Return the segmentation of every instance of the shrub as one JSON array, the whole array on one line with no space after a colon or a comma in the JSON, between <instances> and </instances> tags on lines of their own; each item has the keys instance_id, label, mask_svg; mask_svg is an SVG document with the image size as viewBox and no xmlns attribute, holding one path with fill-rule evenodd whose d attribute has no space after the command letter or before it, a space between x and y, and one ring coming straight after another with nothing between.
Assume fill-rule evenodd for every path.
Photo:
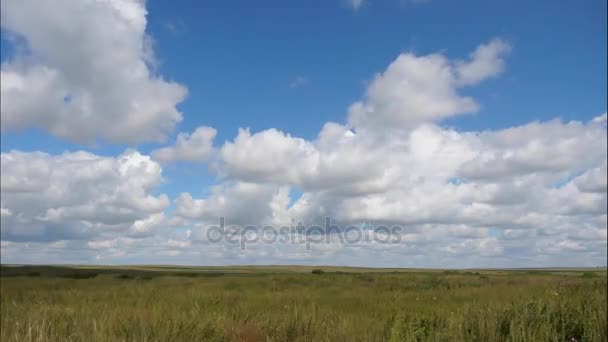
<instances>
[{"instance_id":1,"label":"shrub","mask_svg":"<svg viewBox=\"0 0 608 342\"><path fill-rule=\"evenodd\" d=\"M65 278L76 279L85 279L94 278L98 275L97 273L81 272L76 272L74 273L70 273L61 275L61 277Z\"/></svg>"},{"instance_id":2,"label":"shrub","mask_svg":"<svg viewBox=\"0 0 608 342\"><path fill-rule=\"evenodd\" d=\"M135 277L129 274L118 274L114 276L114 278L119 279L135 279Z\"/></svg>"}]
</instances>

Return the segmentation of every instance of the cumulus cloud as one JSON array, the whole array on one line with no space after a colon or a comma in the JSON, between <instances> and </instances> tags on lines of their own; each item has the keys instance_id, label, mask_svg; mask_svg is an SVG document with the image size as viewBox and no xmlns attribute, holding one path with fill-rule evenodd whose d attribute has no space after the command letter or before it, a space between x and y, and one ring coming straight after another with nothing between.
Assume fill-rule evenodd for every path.
<instances>
[{"instance_id":1,"label":"cumulus cloud","mask_svg":"<svg viewBox=\"0 0 608 342\"><path fill-rule=\"evenodd\" d=\"M318 222L328 215L344 223L353 223L369 221L388 222L408 225L432 222L444 225L457 224L484 229L491 227L506 229L519 228L561 232L605 213L605 181L606 145L597 142L606 140L606 129L594 119L586 123L553 121L534 123L502 130L479 132L459 132L434 125L420 125L405 138L379 142L337 124L327 124L314 141L308 141L274 130L263 131L253 135L244 129L233 142L227 142L223 148L221 170L233 182L246 182L251 189L273 189L265 196L251 196L235 195L241 208L256 207L255 213L265 213L263 217L295 217L310 222ZM230 213L213 203L233 203L223 186L209 198L196 200L185 194L176 202L179 213L204 212L206 217L240 215L239 211ZM273 213L269 203L278 189L285 186L303 189L302 197L287 200L291 205L279 206ZM257 222L255 217L250 217L248 222Z\"/></svg>"},{"instance_id":2,"label":"cumulus cloud","mask_svg":"<svg viewBox=\"0 0 608 342\"><path fill-rule=\"evenodd\" d=\"M604 164L598 167L588 170L583 174L575 179L574 182L579 190L583 192L600 193L606 193L608 190L607 178L606 175L608 174L607 165L605 161Z\"/></svg>"},{"instance_id":3,"label":"cumulus cloud","mask_svg":"<svg viewBox=\"0 0 608 342\"><path fill-rule=\"evenodd\" d=\"M178 215L190 219L197 219L209 223L218 224L220 216L226 218L229 224L246 225L252 225L275 224L273 218L278 216L286 207L285 198L289 202L288 195L289 188L285 187L245 182L226 183L213 188L209 197L204 199L193 199L189 193L181 193L176 200L176 210Z\"/></svg>"},{"instance_id":4,"label":"cumulus cloud","mask_svg":"<svg viewBox=\"0 0 608 342\"><path fill-rule=\"evenodd\" d=\"M457 92L461 86L476 84L501 72L504 64L502 58L510 46L500 39L495 39L489 43L481 45L472 53L469 61L451 61L446 56L437 53L423 56L417 56L411 53L403 53L394 60L383 73L377 75L368 87L362 100L354 103L349 109L348 123L359 130L366 130L382 134L386 134L394 130L405 130L413 128L422 123L429 123L460 114L476 112L479 106L473 98L461 95Z\"/></svg>"},{"instance_id":5,"label":"cumulus cloud","mask_svg":"<svg viewBox=\"0 0 608 342\"><path fill-rule=\"evenodd\" d=\"M304 175L313 171L314 163L317 157L315 148L308 142L300 138L296 138L275 129L266 130L252 135L248 129L240 129L237 136L233 142L225 142L220 151L222 159L225 163L225 172L231 176L245 180L262 181L273 181L281 178L286 182L298 183Z\"/></svg>"},{"instance_id":6,"label":"cumulus cloud","mask_svg":"<svg viewBox=\"0 0 608 342\"><path fill-rule=\"evenodd\" d=\"M537 122L493 132L482 132L477 135L477 153L475 157L463 164L458 175L468 179L489 180L501 178L506 178L534 173L571 173L582 172L598 164L606 158L606 128L595 118L589 122L585 123L575 121L564 123L558 120L554 120L547 122Z\"/></svg>"},{"instance_id":7,"label":"cumulus cloud","mask_svg":"<svg viewBox=\"0 0 608 342\"><path fill-rule=\"evenodd\" d=\"M40 152L27 152L13 151L1 154L2 240L35 240L88 239L106 234L145 235L154 233L154 229L164 220L163 212L169 204L169 199L165 194L156 196L152 193L161 180L161 167L147 156L133 150L128 150L116 157L102 157L86 152L70 152L59 155L51 155Z\"/></svg>"},{"instance_id":8,"label":"cumulus cloud","mask_svg":"<svg viewBox=\"0 0 608 342\"><path fill-rule=\"evenodd\" d=\"M477 47L475 51L470 56L470 60L456 62L456 71L458 82L462 85L475 84L487 78L496 76L503 72L505 63L502 56L511 50L511 46L498 37L486 44L483 44Z\"/></svg>"},{"instance_id":9,"label":"cumulus cloud","mask_svg":"<svg viewBox=\"0 0 608 342\"><path fill-rule=\"evenodd\" d=\"M210 157L213 151L213 141L217 133L217 132L213 127L202 126L197 128L192 134L184 133L179 133L174 144L174 145L161 148L153 151L151 156L156 160L162 162L182 161L199 162L204 162Z\"/></svg>"},{"instance_id":10,"label":"cumulus cloud","mask_svg":"<svg viewBox=\"0 0 608 342\"><path fill-rule=\"evenodd\" d=\"M186 88L176 83L165 80L155 72L151 38L146 33L146 10L143 1L135 0L74 1L64 0L49 2L9 0L1 2L2 29L12 33L25 45L27 53L18 53L1 65L1 116L2 130L18 130L30 127L42 128L57 136L79 142L93 143L98 138L113 142L137 143L147 141L163 141L183 117L175 106L186 97Z\"/></svg>"}]
</instances>

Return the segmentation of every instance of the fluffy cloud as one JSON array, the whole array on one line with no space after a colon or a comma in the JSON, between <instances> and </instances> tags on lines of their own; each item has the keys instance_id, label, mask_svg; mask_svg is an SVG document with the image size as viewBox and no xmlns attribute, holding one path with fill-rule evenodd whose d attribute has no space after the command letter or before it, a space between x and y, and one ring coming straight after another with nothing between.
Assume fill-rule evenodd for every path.
<instances>
[{"instance_id":1,"label":"fluffy cloud","mask_svg":"<svg viewBox=\"0 0 608 342\"><path fill-rule=\"evenodd\" d=\"M461 132L426 124L417 127L404 138L379 142L338 124L328 123L313 142L273 130L252 134L244 129L233 142L227 142L223 148L221 170L230 180L216 188L207 199L194 199L188 194L182 194L176 202L178 214L190 219L212 221L222 216L236 224L286 223L291 217L309 223L322 223L326 215L343 225L365 222L388 223L418 228L416 242L420 244L420 237L431 236L439 249L443 248L441 234L429 235L428 223L434 223L433 231L448 235L455 225L472 236L442 252L453 253L457 250L477 250L484 255L501 255L506 249L501 244L518 238L521 243L533 237L540 242L561 237L563 241L605 234L606 228L601 218L606 216L605 170L607 149L606 144L606 129L600 117L586 122L537 122L497 131ZM296 187L304 192L299 198L291 198L285 187ZM539 247L536 243L527 247L531 254ZM494 237L489 236L489 228L497 230ZM599 244L594 251L601 251L604 246Z\"/></svg>"},{"instance_id":2,"label":"fluffy cloud","mask_svg":"<svg viewBox=\"0 0 608 342\"><path fill-rule=\"evenodd\" d=\"M395 130L399 131L411 129L422 123L437 121L455 115L477 111L479 106L473 98L458 94L458 89L463 86L476 84L501 72L504 64L502 57L509 49L509 45L499 39L494 39L490 43L480 46L472 53L469 61L452 61L442 54L432 54L424 56L417 56L411 53L403 53L393 61L383 73L377 75L367 89L364 99L353 104L349 110L348 123L358 130L365 130L385 135Z\"/></svg>"},{"instance_id":3,"label":"fluffy cloud","mask_svg":"<svg viewBox=\"0 0 608 342\"><path fill-rule=\"evenodd\" d=\"M133 150L129 150L115 158L99 156L85 152L77 152L54 155L38 152L24 152L14 151L1 154L2 240L33 240L88 239L106 234L121 234L137 236L152 234L154 230L164 219L163 213L169 204L169 198L165 195L156 196L151 193L161 180L161 167L148 157Z\"/></svg>"},{"instance_id":4,"label":"fluffy cloud","mask_svg":"<svg viewBox=\"0 0 608 342\"><path fill-rule=\"evenodd\" d=\"M501 56L510 51L510 47L506 42L501 39L494 39L486 44L478 46L475 51L471 54L469 61L461 61L456 63L456 72L459 85L464 85L475 84L487 78L499 75L504 70L504 62Z\"/></svg>"},{"instance_id":5,"label":"fluffy cloud","mask_svg":"<svg viewBox=\"0 0 608 342\"><path fill-rule=\"evenodd\" d=\"M607 178L606 175L608 174L607 165L605 161L604 164L598 167L591 169L587 171L582 175L576 178L574 182L576 185L579 191L583 192L598 193L606 193L608 190Z\"/></svg>"},{"instance_id":6,"label":"fluffy cloud","mask_svg":"<svg viewBox=\"0 0 608 342\"><path fill-rule=\"evenodd\" d=\"M151 40L146 34L146 11L143 1L133 0L76 1L64 0L49 2L9 0L1 2L2 29L13 33L16 40L24 45L28 53L19 53L1 65L1 120L3 130L17 130L29 127L41 127L54 135L75 141L91 143L99 138L114 142L163 141L183 117L175 107L186 96L186 89L179 84L163 80L153 69L154 59Z\"/></svg>"},{"instance_id":7,"label":"fluffy cloud","mask_svg":"<svg viewBox=\"0 0 608 342\"><path fill-rule=\"evenodd\" d=\"M197 128L192 134L184 133L179 133L173 146L164 147L153 151L151 156L156 160L163 162L181 161L200 162L204 162L210 157L213 151L213 140L218 132L215 129L211 127L202 126Z\"/></svg>"},{"instance_id":8,"label":"fluffy cloud","mask_svg":"<svg viewBox=\"0 0 608 342\"><path fill-rule=\"evenodd\" d=\"M315 149L304 139L296 138L275 129L266 130L253 135L247 129L240 129L238 135L233 142L228 142L223 145L220 152L222 159L225 163L225 172L232 176L245 180L264 181L270 181L281 179L287 182L300 182L300 178L305 174L313 172L312 168L317 157Z\"/></svg>"},{"instance_id":9,"label":"fluffy cloud","mask_svg":"<svg viewBox=\"0 0 608 342\"><path fill-rule=\"evenodd\" d=\"M575 122L564 123L558 120L540 123L536 122L495 132L483 132L477 135L478 153L474 158L463 165L459 173L463 178L483 180L505 178L534 173L571 173L582 172L593 166L597 166L598 161L604 160L606 155L606 129L599 116L587 123Z\"/></svg>"},{"instance_id":10,"label":"fluffy cloud","mask_svg":"<svg viewBox=\"0 0 608 342\"><path fill-rule=\"evenodd\" d=\"M178 215L190 219L197 219L209 223L217 224L220 217L226 218L229 224L246 225L276 224L276 220L286 208L289 201L288 193L289 189L285 187L244 182L222 184L213 188L210 196L205 199L193 199L189 193L182 193L176 200L176 210Z\"/></svg>"}]
</instances>

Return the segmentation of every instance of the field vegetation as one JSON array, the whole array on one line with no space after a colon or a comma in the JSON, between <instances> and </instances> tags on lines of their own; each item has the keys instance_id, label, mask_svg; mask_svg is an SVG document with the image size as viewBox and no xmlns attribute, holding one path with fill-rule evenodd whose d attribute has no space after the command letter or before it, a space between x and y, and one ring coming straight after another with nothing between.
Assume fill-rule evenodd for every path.
<instances>
[{"instance_id":1,"label":"field vegetation","mask_svg":"<svg viewBox=\"0 0 608 342\"><path fill-rule=\"evenodd\" d=\"M484 270L416 270L281 266L271 267L96 267L10 266L2 265L0 303L1 341L570 341L607 341L607 318L606 269Z\"/></svg>"}]
</instances>

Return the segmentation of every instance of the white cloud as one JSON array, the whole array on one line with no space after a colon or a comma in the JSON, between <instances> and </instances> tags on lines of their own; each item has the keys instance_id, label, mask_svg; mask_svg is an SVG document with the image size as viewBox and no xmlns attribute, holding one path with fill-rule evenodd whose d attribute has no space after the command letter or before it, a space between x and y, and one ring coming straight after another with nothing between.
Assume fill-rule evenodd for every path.
<instances>
[{"instance_id":1,"label":"white cloud","mask_svg":"<svg viewBox=\"0 0 608 342\"><path fill-rule=\"evenodd\" d=\"M365 1L366 0L346 0L347 5L352 9L355 11L357 11L364 5Z\"/></svg>"},{"instance_id":2,"label":"white cloud","mask_svg":"<svg viewBox=\"0 0 608 342\"><path fill-rule=\"evenodd\" d=\"M576 178L574 182L579 190L583 192L606 193L608 190L607 178L606 176L608 172L606 162L601 166L587 170L584 174Z\"/></svg>"},{"instance_id":3,"label":"white cloud","mask_svg":"<svg viewBox=\"0 0 608 342\"><path fill-rule=\"evenodd\" d=\"M240 129L237 136L233 142L226 142L222 147L220 152L225 168L224 172L231 176L245 180L270 181L282 180L284 182L299 183L304 175L314 171L315 161L318 157L315 148L308 142L300 138L296 138L275 129L266 130L252 135L248 129Z\"/></svg>"},{"instance_id":4,"label":"white cloud","mask_svg":"<svg viewBox=\"0 0 608 342\"><path fill-rule=\"evenodd\" d=\"M190 219L196 219L218 225L220 216L226 218L227 224L250 225L273 224L273 218L279 215L278 210L285 209L280 205L281 200L285 198L287 189L278 186L243 182L227 183L212 188L210 196L204 199L193 199L189 193L181 193L176 200L176 211L178 215Z\"/></svg>"},{"instance_id":5,"label":"white cloud","mask_svg":"<svg viewBox=\"0 0 608 342\"><path fill-rule=\"evenodd\" d=\"M146 11L143 1L132 0L80 1L61 0L50 2L9 0L1 2L2 28L22 38L29 54L17 54L1 65L1 106L2 130L18 130L30 127L38 127L48 130L51 134L79 142L91 143L99 138L112 142L124 142L163 141L183 117L175 106L186 97L186 88L176 83L166 81L153 70L154 56L151 46L151 40L146 34Z\"/></svg>"},{"instance_id":6,"label":"white cloud","mask_svg":"<svg viewBox=\"0 0 608 342\"><path fill-rule=\"evenodd\" d=\"M471 84L475 84L487 78L496 76L503 72L504 68L504 61L501 57L511 50L510 45L498 37L486 44L480 45L476 49L471 55L469 61L460 61L456 63L456 72L459 84L466 85Z\"/></svg>"},{"instance_id":7,"label":"white cloud","mask_svg":"<svg viewBox=\"0 0 608 342\"><path fill-rule=\"evenodd\" d=\"M491 256L495 256L503 254L504 250L499 241L495 238L485 238L483 239L467 240L454 242L447 245L444 249L447 253L451 254L460 255L464 255L477 254L486 257Z\"/></svg>"},{"instance_id":8,"label":"white cloud","mask_svg":"<svg viewBox=\"0 0 608 342\"><path fill-rule=\"evenodd\" d=\"M258 207L257 212L265 212L264 217L270 217L270 209L262 202L269 203L277 188L283 186L296 187L305 191L291 206L282 206L282 217L292 216L315 222L328 215L343 222L360 222L368 220L406 224L433 222L481 227L498 227L505 228L525 226L536 228L557 227L560 223L549 220L552 215L601 215L605 210L605 178L601 173L605 166L606 146L597 142L606 140L606 130L594 120L584 123L574 121L566 123L553 120L495 131L477 132L460 132L426 124L412 130L404 140L402 136L379 142L374 139L368 139L364 133L354 133L337 124L327 123L315 141L307 141L272 129L254 134L242 129L234 142L227 142L222 149L220 172L229 179L247 183L252 189L274 189L265 196L237 196L240 208ZM208 211L215 206L204 200L177 202L178 209L188 203L197 203ZM220 198L228 205L233 199L224 195L222 186L222 196L212 195L213 202ZM562 217L561 224L571 225L571 219ZM531 222L524 217L537 217ZM238 210L231 215L239 217ZM590 170L578 177L581 171Z\"/></svg>"},{"instance_id":9,"label":"white cloud","mask_svg":"<svg viewBox=\"0 0 608 342\"><path fill-rule=\"evenodd\" d=\"M605 140L606 134L606 129L594 119L587 123L583 123L575 121L564 123L558 120L554 120L547 122L535 122L498 131L484 132L477 134L477 155L461 167L458 175L469 179L488 180L500 178L506 178L538 172L553 173L565 172L570 174L586 170L591 167L595 166L605 158L607 151Z\"/></svg>"},{"instance_id":10,"label":"white cloud","mask_svg":"<svg viewBox=\"0 0 608 342\"><path fill-rule=\"evenodd\" d=\"M469 61L451 61L443 54L432 54L424 56L417 56L411 53L403 53L393 61L383 73L377 75L367 89L363 100L354 103L349 110L348 123L358 130L366 130L385 135L395 131L401 131L411 129L422 123L429 123L459 114L476 112L479 106L473 98L458 94L458 89L463 86L476 84L490 77L498 75L504 68L503 56L509 49L509 45L499 39L494 39L490 43L480 46L472 53Z\"/></svg>"},{"instance_id":11,"label":"white cloud","mask_svg":"<svg viewBox=\"0 0 608 342\"><path fill-rule=\"evenodd\" d=\"M146 218L135 221L128 230L128 234L132 236L139 237L153 234L158 227L165 222L165 216L163 212L158 212L160 213L155 213Z\"/></svg>"},{"instance_id":12,"label":"white cloud","mask_svg":"<svg viewBox=\"0 0 608 342\"><path fill-rule=\"evenodd\" d=\"M163 162L181 161L200 162L204 162L210 157L213 151L213 141L217 133L217 132L213 127L201 126L196 129L192 134L184 133L179 133L173 146L164 147L153 151L151 156L156 160Z\"/></svg>"},{"instance_id":13,"label":"white cloud","mask_svg":"<svg viewBox=\"0 0 608 342\"><path fill-rule=\"evenodd\" d=\"M605 128L607 123L608 118L608 114L606 113L604 113L596 117L592 120L593 122L604 126Z\"/></svg>"},{"instance_id":14,"label":"white cloud","mask_svg":"<svg viewBox=\"0 0 608 342\"><path fill-rule=\"evenodd\" d=\"M2 215L2 240L35 240L85 239L104 234L148 235L153 233L153 229L163 221L163 212L169 204L169 198L165 195L156 196L151 193L161 180L161 167L148 157L132 150L127 150L116 158L99 156L85 152L76 152L54 155L38 152L25 152L13 151L1 154L1 190L3 211L13 215Z\"/></svg>"},{"instance_id":15,"label":"white cloud","mask_svg":"<svg viewBox=\"0 0 608 342\"><path fill-rule=\"evenodd\" d=\"M358 130L369 130L385 134L393 130L406 129L414 127L420 123L432 121L462 113L474 112L478 109L478 105L472 98L459 96L454 87L456 81L449 62L444 56L436 54L419 57L409 53L400 55L396 60L391 63L384 73L377 75L368 88L365 95L364 100L354 103L350 108L348 122Z\"/></svg>"}]
</instances>

